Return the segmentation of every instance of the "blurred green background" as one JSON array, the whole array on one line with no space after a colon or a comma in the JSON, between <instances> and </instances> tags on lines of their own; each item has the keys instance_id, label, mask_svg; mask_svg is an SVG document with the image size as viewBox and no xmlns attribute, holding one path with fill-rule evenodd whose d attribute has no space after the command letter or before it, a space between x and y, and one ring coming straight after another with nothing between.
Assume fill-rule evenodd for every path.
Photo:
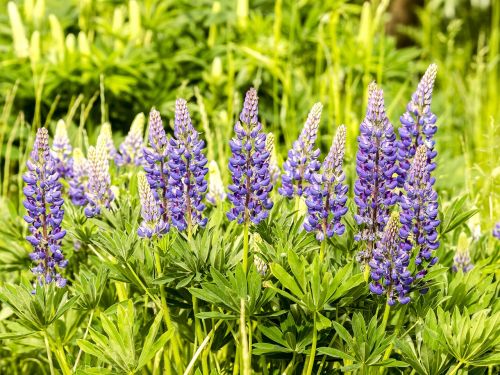
<instances>
[{"instance_id":1,"label":"blurred green background","mask_svg":"<svg viewBox=\"0 0 500 375\"><path fill-rule=\"evenodd\" d=\"M438 118L437 149L439 153L436 176L441 199L446 202L462 193L468 194L471 204L481 209L480 221L487 230L500 218L500 149L500 0L478 0L308 1L230 0L173 1L25 0L0 3L0 163L1 195L16 200L20 192L19 166L24 162L36 127L46 125L52 129L60 117L70 125L73 144L84 148L94 141L98 125L110 120L118 143L127 131L134 116L155 106L161 111L167 123L172 120L175 97L188 99L196 127L203 132L208 144L208 157L225 166L229 153L227 144L245 91L251 84L259 89L261 118L266 130L274 132L281 161L299 132L313 103L320 101L324 104L320 133L320 148L327 150L337 125L344 123L348 128L347 174L351 184L355 177L354 164L357 131L365 110L368 83L375 79L384 88L389 117L396 127L408 101L426 67L433 62L439 64L438 78L432 107Z\"/></svg>"}]
</instances>

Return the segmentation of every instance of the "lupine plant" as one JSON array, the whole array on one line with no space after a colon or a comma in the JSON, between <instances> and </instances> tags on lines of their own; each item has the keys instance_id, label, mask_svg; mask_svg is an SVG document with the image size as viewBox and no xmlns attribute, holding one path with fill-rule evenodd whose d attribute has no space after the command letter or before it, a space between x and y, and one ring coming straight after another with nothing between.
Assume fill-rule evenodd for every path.
<instances>
[{"instance_id":1,"label":"lupine plant","mask_svg":"<svg viewBox=\"0 0 500 375\"><path fill-rule=\"evenodd\" d=\"M264 130L273 126L267 113L259 114L257 89L247 90L232 138L225 144L230 154L213 155L213 142L199 90L195 90L196 105L180 98L161 108L165 116L153 107L148 116L147 140L143 139L146 117L138 115L120 146L116 150L109 122L96 131L83 125L73 135L63 121L33 130L25 164L18 179L23 199L19 211L11 202L0 216L0 373L98 374L305 374L418 374L497 373L500 365L498 262L499 258L498 223L492 233L477 233L465 224L479 210L467 207L468 195L448 201L435 150L437 117L429 110L437 66L430 65L402 117L398 132L388 119L398 110L399 99L386 107L382 88L373 82L367 88L368 106L360 127L355 158L346 144L355 140L356 127L339 125L333 138L329 127L320 130L321 104L314 104L298 139L292 144L278 144L280 138ZM298 205L303 203L307 211L303 218ZM277 151L292 148L284 158Z\"/></svg>"}]
</instances>

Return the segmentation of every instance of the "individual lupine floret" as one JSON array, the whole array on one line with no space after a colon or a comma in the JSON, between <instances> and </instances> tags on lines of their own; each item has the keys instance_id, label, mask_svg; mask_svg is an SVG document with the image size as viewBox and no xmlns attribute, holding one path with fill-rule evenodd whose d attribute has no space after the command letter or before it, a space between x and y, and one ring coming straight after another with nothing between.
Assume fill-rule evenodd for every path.
<instances>
[{"instance_id":1,"label":"individual lupine floret","mask_svg":"<svg viewBox=\"0 0 500 375\"><path fill-rule=\"evenodd\" d=\"M111 189L111 179L109 171L109 161L107 157L108 153L105 142L98 142L96 146L90 146L88 152L88 162L89 166L88 175L88 180L86 192L86 196L88 203L84 211L87 217L93 217L100 214L103 207L110 208L111 203L114 198L114 195Z\"/></svg>"},{"instance_id":2,"label":"individual lupine floret","mask_svg":"<svg viewBox=\"0 0 500 375\"><path fill-rule=\"evenodd\" d=\"M268 160L270 154L266 149L266 135L262 130L262 126L258 119L258 97L255 89L251 88L246 94L243 108L238 121L234 126L235 136L230 142L230 146L232 153L229 163L229 168L232 175L232 183L228 188L230 192L228 197L233 206L227 214L228 220L236 220L240 223L248 224L250 221L257 224L266 218L273 204L268 195L272 189Z\"/></svg>"},{"instance_id":3,"label":"individual lupine floret","mask_svg":"<svg viewBox=\"0 0 500 375\"><path fill-rule=\"evenodd\" d=\"M195 225L206 226L207 218L201 217L206 205L202 202L208 186L205 177L208 172L208 168L206 168L207 160L203 153L204 141L199 138L199 134L193 127L187 106L187 102L183 99L177 99L175 113L174 136L169 143L169 161L168 198L170 202L170 212L172 223L178 230L192 229Z\"/></svg>"},{"instance_id":4,"label":"individual lupine floret","mask_svg":"<svg viewBox=\"0 0 500 375\"><path fill-rule=\"evenodd\" d=\"M418 146L424 144L428 147L427 151L427 155L429 163L429 170L432 172L436 167L433 161L437 154L434 148L435 142L433 137L437 130L436 121L436 117L431 111L432 94L437 72L437 64L431 64L426 71L418 85L416 90L407 106L407 111L399 118L402 125L399 129L400 139L397 154L399 163L398 180L398 186L403 187L412 160L415 155Z\"/></svg>"},{"instance_id":5,"label":"individual lupine floret","mask_svg":"<svg viewBox=\"0 0 500 375\"><path fill-rule=\"evenodd\" d=\"M278 190L281 195L290 198L296 196L301 197L305 192L311 175L319 170L321 165L318 159L320 152L319 148L314 150L322 109L322 104L316 102L309 113L305 124L298 139L293 143L293 147L288 153L288 157L283 166L284 172L282 176L282 187Z\"/></svg>"},{"instance_id":6,"label":"individual lupine floret","mask_svg":"<svg viewBox=\"0 0 500 375\"><path fill-rule=\"evenodd\" d=\"M346 203L348 186L344 183L345 177L342 167L345 149L346 135L346 129L344 125L341 125L338 130L328 154L324 161L321 169L321 173L314 174L311 178L310 186L307 193L306 204L308 208L308 215L303 227L309 232L316 232L316 237L320 242L335 235L340 235L344 234L345 226L341 223L341 219L347 211Z\"/></svg>"},{"instance_id":7,"label":"individual lupine floret","mask_svg":"<svg viewBox=\"0 0 500 375\"><path fill-rule=\"evenodd\" d=\"M72 147L68 136L65 122L63 120L59 120L57 124L52 146L51 153L54 160L56 164L56 169L59 174L61 178L69 178L71 174L72 168L72 157L71 159L72 151Z\"/></svg>"},{"instance_id":8,"label":"individual lupine floret","mask_svg":"<svg viewBox=\"0 0 500 375\"><path fill-rule=\"evenodd\" d=\"M401 197L401 226L400 234L408 251L419 249L415 259L418 272L415 278L419 279L425 276L427 268L435 264L438 259L433 256L433 252L439 247L437 228L440 222L437 217L438 215L438 209L437 194L434 190L431 182L430 171L427 155L427 149L425 145L422 145L417 148L416 154L411 167L408 173L404 186L404 193Z\"/></svg>"},{"instance_id":9,"label":"individual lupine floret","mask_svg":"<svg viewBox=\"0 0 500 375\"><path fill-rule=\"evenodd\" d=\"M453 263L452 270L455 272L461 271L464 273L469 272L474 266L471 261L469 252L470 240L463 231L459 236L457 247L455 255L453 259Z\"/></svg>"},{"instance_id":10,"label":"individual lupine floret","mask_svg":"<svg viewBox=\"0 0 500 375\"><path fill-rule=\"evenodd\" d=\"M500 222L497 222L494 227L492 233L495 238L500 239Z\"/></svg>"},{"instance_id":11,"label":"individual lupine floret","mask_svg":"<svg viewBox=\"0 0 500 375\"><path fill-rule=\"evenodd\" d=\"M69 196L73 204L77 206L85 206L88 202L85 194L88 180L88 176L89 164L83 153L78 147L73 150L73 159L71 177L69 181Z\"/></svg>"},{"instance_id":12,"label":"individual lupine floret","mask_svg":"<svg viewBox=\"0 0 500 375\"><path fill-rule=\"evenodd\" d=\"M111 125L108 121L102 124L97 140L97 144L101 143L105 145L106 153L108 160L114 160L117 154L117 151L114 144L112 137L112 130Z\"/></svg>"},{"instance_id":13,"label":"individual lupine floret","mask_svg":"<svg viewBox=\"0 0 500 375\"><path fill-rule=\"evenodd\" d=\"M372 281L369 285L369 288L372 293L379 295L385 294L387 297L387 303L392 306L398 301L402 304L407 304L410 300L409 294L411 290L413 279L408 268L410 256L402 244L399 237L399 215L395 211L391 216L386 226L382 237L377 243L373 251L372 258L369 263Z\"/></svg>"},{"instance_id":14,"label":"individual lupine floret","mask_svg":"<svg viewBox=\"0 0 500 375\"><path fill-rule=\"evenodd\" d=\"M66 286L66 281L59 273L59 269L65 268L67 264L61 250L61 244L66 232L61 226L64 214L62 192L62 185L59 180L56 164L49 150L48 133L45 128L39 128L37 133L33 148L27 163L27 172L23 175L23 179L26 184L23 191L26 198L23 203L28 213L23 217L28 224L30 234L27 239L33 247L33 251L30 255L31 259L38 264L31 271L36 275L39 284L55 282L57 286L62 287Z\"/></svg>"},{"instance_id":15,"label":"individual lupine floret","mask_svg":"<svg viewBox=\"0 0 500 375\"><path fill-rule=\"evenodd\" d=\"M358 176L354 186L355 202L357 206L357 212L355 219L360 227L360 231L354 238L359 241L366 241L366 248L358 254L359 260L365 263L370 259L373 246L380 237L389 217L390 208L397 202L398 197L393 191L397 184L395 173L397 173L395 136L393 128L385 112L383 91L373 82L369 87L369 99L366 117L361 124L358 140L359 147L356 158L356 169Z\"/></svg>"},{"instance_id":16,"label":"individual lupine floret","mask_svg":"<svg viewBox=\"0 0 500 375\"><path fill-rule=\"evenodd\" d=\"M146 176L142 171L138 176L138 183L141 206L141 211L142 221L138 229L138 235L141 237L145 237L150 238L154 236L159 236L168 231L168 225L163 221L158 204L155 198Z\"/></svg>"},{"instance_id":17,"label":"individual lupine floret","mask_svg":"<svg viewBox=\"0 0 500 375\"><path fill-rule=\"evenodd\" d=\"M208 163L208 191L206 195L207 201L214 205L218 204L226 199L226 194L218 165L216 161L213 160Z\"/></svg>"},{"instance_id":18,"label":"individual lupine floret","mask_svg":"<svg viewBox=\"0 0 500 375\"><path fill-rule=\"evenodd\" d=\"M114 158L116 165L120 166L131 165L141 165L143 162L143 155L144 141L143 136L145 120L145 117L143 113L139 113L134 119L128 134L123 142L119 147L119 151Z\"/></svg>"},{"instance_id":19,"label":"individual lupine floret","mask_svg":"<svg viewBox=\"0 0 500 375\"><path fill-rule=\"evenodd\" d=\"M269 167L271 179L271 183L274 185L276 184L281 174L281 171L277 161L277 158L275 150L275 141L273 133L268 133L266 140L266 149L269 153Z\"/></svg>"}]
</instances>

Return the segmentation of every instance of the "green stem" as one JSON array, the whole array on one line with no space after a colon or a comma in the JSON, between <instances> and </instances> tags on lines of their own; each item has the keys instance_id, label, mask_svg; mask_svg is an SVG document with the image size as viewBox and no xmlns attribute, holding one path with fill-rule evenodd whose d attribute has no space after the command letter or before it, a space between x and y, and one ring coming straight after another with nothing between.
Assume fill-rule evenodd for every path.
<instances>
[{"instance_id":1,"label":"green stem","mask_svg":"<svg viewBox=\"0 0 500 375\"><path fill-rule=\"evenodd\" d=\"M396 338L399 333L399 331L403 323L405 315L406 309L406 305L404 305L400 312L400 313L394 332L396 336ZM384 354L383 360L388 360L392 352L392 350L394 346L394 342L391 342L389 346ZM386 369L382 367L381 368L381 373L384 373Z\"/></svg>"},{"instance_id":2,"label":"green stem","mask_svg":"<svg viewBox=\"0 0 500 375\"><path fill-rule=\"evenodd\" d=\"M326 237L322 242L321 240L320 251L320 261L321 263L324 259L324 255L326 246Z\"/></svg>"},{"instance_id":3,"label":"green stem","mask_svg":"<svg viewBox=\"0 0 500 375\"><path fill-rule=\"evenodd\" d=\"M90 329L94 313L94 310L91 310L88 323L82 339L85 340L88 334L89 330ZM75 373L82 353L82 350L81 347L76 358L72 371Z\"/></svg>"},{"instance_id":4,"label":"green stem","mask_svg":"<svg viewBox=\"0 0 500 375\"><path fill-rule=\"evenodd\" d=\"M63 346L60 344L58 344L55 351L56 357L61 369L63 374L66 375L70 375L72 374L72 370L71 370L67 361Z\"/></svg>"},{"instance_id":5,"label":"green stem","mask_svg":"<svg viewBox=\"0 0 500 375\"><path fill-rule=\"evenodd\" d=\"M461 359L448 375L452 375L456 374L463 363L463 362Z\"/></svg>"},{"instance_id":6,"label":"green stem","mask_svg":"<svg viewBox=\"0 0 500 375\"><path fill-rule=\"evenodd\" d=\"M47 353L47 357L49 365L51 375L55 375L54 367L53 364L51 351L49 342L48 337L48 335L46 331L43 331L45 345Z\"/></svg>"},{"instance_id":7,"label":"green stem","mask_svg":"<svg viewBox=\"0 0 500 375\"><path fill-rule=\"evenodd\" d=\"M296 356L296 352L294 352L292 358L292 359L288 365L287 366L282 373L283 375L287 375L292 374L292 370L295 364Z\"/></svg>"},{"instance_id":8,"label":"green stem","mask_svg":"<svg viewBox=\"0 0 500 375\"><path fill-rule=\"evenodd\" d=\"M247 339L245 309L245 302L242 297L240 300L240 329L241 351L241 360L243 372L243 375L251 375L251 361L248 343Z\"/></svg>"},{"instance_id":9,"label":"green stem","mask_svg":"<svg viewBox=\"0 0 500 375\"><path fill-rule=\"evenodd\" d=\"M198 348L194 354L185 371L184 370L184 375L188 375L192 370L197 359L200 355L201 353L207 345L214 334L223 321L224 320L219 320L215 326L213 328L208 334Z\"/></svg>"},{"instance_id":10,"label":"green stem","mask_svg":"<svg viewBox=\"0 0 500 375\"><path fill-rule=\"evenodd\" d=\"M243 237L244 235L243 242L243 269L245 273L245 275L248 271L248 260L249 240L249 225L248 221L245 221L244 226L244 230Z\"/></svg>"},{"instance_id":11,"label":"green stem","mask_svg":"<svg viewBox=\"0 0 500 375\"><path fill-rule=\"evenodd\" d=\"M317 312L314 312L313 319L313 334L311 350L308 363L307 370L304 375L311 375L313 368L314 364L315 356L317 341L317 327L316 320L317 320L316 316Z\"/></svg>"},{"instance_id":12,"label":"green stem","mask_svg":"<svg viewBox=\"0 0 500 375\"><path fill-rule=\"evenodd\" d=\"M386 302L385 308L381 325L382 326L382 330L385 331L389 317L390 313L390 305Z\"/></svg>"},{"instance_id":13,"label":"green stem","mask_svg":"<svg viewBox=\"0 0 500 375\"><path fill-rule=\"evenodd\" d=\"M193 314L194 318L195 331L194 352L196 352L198 344L202 342L203 340L203 333L201 330L200 322L198 318L197 319L197 315L199 312L198 305L198 301L196 297L192 295ZM209 374L208 366L207 363L206 356L202 356L202 362L203 374Z\"/></svg>"},{"instance_id":14,"label":"green stem","mask_svg":"<svg viewBox=\"0 0 500 375\"><path fill-rule=\"evenodd\" d=\"M179 340L177 334L176 329L172 322L169 311L168 306L166 302L166 296L164 286L160 285L161 310L163 314L163 319L166 326L168 330L174 330L174 335L170 343L171 348L178 371L180 371L182 367L182 361L179 353ZM158 252L154 252L155 260L155 266L158 277L162 277L161 260ZM152 297L151 297L153 301L157 301Z\"/></svg>"}]
</instances>

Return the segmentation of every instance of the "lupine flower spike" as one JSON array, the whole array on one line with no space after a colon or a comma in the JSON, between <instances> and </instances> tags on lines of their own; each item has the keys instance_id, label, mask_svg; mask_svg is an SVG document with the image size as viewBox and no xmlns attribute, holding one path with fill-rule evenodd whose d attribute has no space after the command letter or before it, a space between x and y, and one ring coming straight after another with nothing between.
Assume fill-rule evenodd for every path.
<instances>
[{"instance_id":1,"label":"lupine flower spike","mask_svg":"<svg viewBox=\"0 0 500 375\"><path fill-rule=\"evenodd\" d=\"M316 237L320 242L335 235L340 235L344 234L345 226L341 223L341 219L347 211L346 203L348 186L344 183L345 177L342 167L345 149L346 135L346 129L344 125L340 125L329 152L322 165L321 172L311 176L310 188L307 193L306 204L308 208L308 215L303 227L309 232L316 232Z\"/></svg>"},{"instance_id":2,"label":"lupine flower spike","mask_svg":"<svg viewBox=\"0 0 500 375\"><path fill-rule=\"evenodd\" d=\"M54 160L56 164L56 168L61 178L69 178L71 174L72 166L72 157L71 159L72 151L72 147L68 136L65 122L63 120L59 120L57 124L53 142L51 152Z\"/></svg>"},{"instance_id":3,"label":"lupine flower spike","mask_svg":"<svg viewBox=\"0 0 500 375\"><path fill-rule=\"evenodd\" d=\"M274 185L276 184L281 174L281 171L277 161L277 158L275 150L275 141L273 133L268 133L266 140L266 149L269 153L269 166L271 179L271 183Z\"/></svg>"},{"instance_id":4,"label":"lupine flower spike","mask_svg":"<svg viewBox=\"0 0 500 375\"><path fill-rule=\"evenodd\" d=\"M37 277L38 284L55 282L58 287L66 286L66 281L59 273L59 269L65 268L67 263L61 251L61 242L66 233L61 227L64 214L62 207L64 202L61 195L62 186L60 182L56 163L49 150L48 133L45 128L40 128L37 133L33 149L27 162L27 172L23 175L23 179L26 184L23 191L26 198L23 203L28 213L23 217L29 225L30 234L27 239L33 247L33 251L30 255L31 259L38 264L31 270Z\"/></svg>"},{"instance_id":5,"label":"lupine flower spike","mask_svg":"<svg viewBox=\"0 0 500 375\"><path fill-rule=\"evenodd\" d=\"M416 275L416 279L420 279L424 277L427 272L427 268L435 264L438 259L433 256L433 251L439 247L438 234L436 229L440 222L437 218L438 212L437 194L433 189L427 155L427 148L424 144L417 148L415 157L406 179L404 186L405 191L401 198L401 228L400 233L407 251L418 250L415 261L418 271Z\"/></svg>"},{"instance_id":6,"label":"lupine flower spike","mask_svg":"<svg viewBox=\"0 0 500 375\"><path fill-rule=\"evenodd\" d=\"M88 176L88 181L86 195L88 203L84 211L87 217L93 217L100 214L102 207L109 208L111 203L114 198L114 195L111 189L111 180L109 172L109 161L107 157L108 151L106 143L98 139L98 145L89 147L88 154L88 161L89 165Z\"/></svg>"},{"instance_id":7,"label":"lupine flower spike","mask_svg":"<svg viewBox=\"0 0 500 375\"><path fill-rule=\"evenodd\" d=\"M160 113L154 108L150 111L149 118L149 147L143 149L144 159L144 168L146 176L155 198L159 205L161 215L168 228L170 221L170 217L167 187L169 173L168 166L168 142L161 118Z\"/></svg>"},{"instance_id":8,"label":"lupine flower spike","mask_svg":"<svg viewBox=\"0 0 500 375\"><path fill-rule=\"evenodd\" d=\"M88 203L87 199L85 195L88 179L88 175L89 165L87 160L84 156L80 148L75 148L73 151L73 160L72 167L71 178L69 182L70 187L69 190L69 196L73 204L77 206L84 206Z\"/></svg>"},{"instance_id":9,"label":"lupine flower spike","mask_svg":"<svg viewBox=\"0 0 500 375\"><path fill-rule=\"evenodd\" d=\"M119 151L114 158L116 165L120 166L131 165L141 165L143 161L143 153L144 143L143 136L145 120L145 117L143 113L139 113L133 120L130 130L122 144L119 147Z\"/></svg>"},{"instance_id":10,"label":"lupine flower spike","mask_svg":"<svg viewBox=\"0 0 500 375\"><path fill-rule=\"evenodd\" d=\"M114 160L117 154L117 151L114 145L112 137L112 131L111 124L107 122L106 122L102 124L98 137L97 142L98 143L103 143L105 146L107 157L110 160Z\"/></svg>"},{"instance_id":11,"label":"lupine flower spike","mask_svg":"<svg viewBox=\"0 0 500 375\"><path fill-rule=\"evenodd\" d=\"M282 177L282 186L279 190L280 194L288 198L299 197L303 195L308 184L308 182L312 174L318 171L321 165L318 160L320 149L314 149L322 110L322 103L315 103L308 116L302 131L298 139L293 143L293 147L288 153L288 157L283 166L284 170Z\"/></svg>"},{"instance_id":12,"label":"lupine flower spike","mask_svg":"<svg viewBox=\"0 0 500 375\"><path fill-rule=\"evenodd\" d=\"M206 200L213 205L217 205L221 202L225 200L226 194L218 165L216 161L213 160L208 163L208 191L206 195Z\"/></svg>"},{"instance_id":13,"label":"lupine flower spike","mask_svg":"<svg viewBox=\"0 0 500 375\"><path fill-rule=\"evenodd\" d=\"M160 209L149 184L146 176L142 171L138 176L138 183L141 208L142 221L138 230L138 235L141 237L145 237L150 238L154 236L159 236L166 231L167 227L160 213Z\"/></svg>"},{"instance_id":14,"label":"lupine flower spike","mask_svg":"<svg viewBox=\"0 0 500 375\"><path fill-rule=\"evenodd\" d=\"M361 125L358 140L359 147L356 159L356 169L358 176L354 186L355 202L358 208L355 219L360 227L360 231L354 238L359 241L366 241L366 248L358 254L359 260L366 264L372 256L371 252L374 244L379 239L388 220L390 208L397 202L398 198L393 190L397 184L395 173L397 172L395 136L393 127L385 113L383 91L373 82L369 87L369 100L366 116Z\"/></svg>"},{"instance_id":15,"label":"lupine flower spike","mask_svg":"<svg viewBox=\"0 0 500 375\"><path fill-rule=\"evenodd\" d=\"M471 260L469 253L469 248L471 241L463 231L459 236L456 253L453 259L453 264L452 269L455 273L461 271L464 273L468 272L474 267Z\"/></svg>"},{"instance_id":16,"label":"lupine flower spike","mask_svg":"<svg viewBox=\"0 0 500 375\"><path fill-rule=\"evenodd\" d=\"M262 126L258 120L258 99L256 90L252 87L246 94L244 106L239 119L234 128L236 136L229 142L232 153L229 163L229 168L232 174L232 184L228 187L230 192L228 197L234 207L226 214L230 221L237 220L239 224L252 222L257 224L266 218L273 204L269 197L272 188L268 161L269 153L266 149L266 135L262 130Z\"/></svg>"},{"instance_id":17,"label":"lupine flower spike","mask_svg":"<svg viewBox=\"0 0 500 375\"><path fill-rule=\"evenodd\" d=\"M207 160L203 153L204 141L199 138L199 134L193 127L187 106L187 102L183 99L178 99L176 103L175 114L174 137L170 139L169 156L169 162L168 197L170 201L171 220L174 226L181 230L188 229L189 234L195 225L206 226L207 218L201 217L206 205L202 202L208 186L205 177L208 172L208 168L206 168Z\"/></svg>"},{"instance_id":18,"label":"lupine flower spike","mask_svg":"<svg viewBox=\"0 0 500 375\"><path fill-rule=\"evenodd\" d=\"M433 137L437 130L436 121L436 117L431 111L432 94L437 72L437 64L431 64L428 68L418 85L417 89L407 107L407 111L399 118L402 125L399 130L401 140L398 143L398 150L397 152L399 164L398 179L398 186L403 187L412 160L415 155L418 146L424 144L427 146L427 155L429 163L429 168L431 172L435 169L435 164L432 160L436 157L437 153L434 149L435 142ZM434 178L430 181L434 184Z\"/></svg>"},{"instance_id":19,"label":"lupine flower spike","mask_svg":"<svg viewBox=\"0 0 500 375\"><path fill-rule=\"evenodd\" d=\"M382 237L377 243L373 251L372 258L369 263L371 271L371 277L372 281L369 285L369 288L372 293L379 295L385 294L387 297L387 303L391 306L398 301L402 304L407 304L410 300L409 294L413 280L410 271L408 270L409 260L409 253L405 250L400 241L399 234L399 215L395 211L391 216L386 226Z\"/></svg>"}]
</instances>

